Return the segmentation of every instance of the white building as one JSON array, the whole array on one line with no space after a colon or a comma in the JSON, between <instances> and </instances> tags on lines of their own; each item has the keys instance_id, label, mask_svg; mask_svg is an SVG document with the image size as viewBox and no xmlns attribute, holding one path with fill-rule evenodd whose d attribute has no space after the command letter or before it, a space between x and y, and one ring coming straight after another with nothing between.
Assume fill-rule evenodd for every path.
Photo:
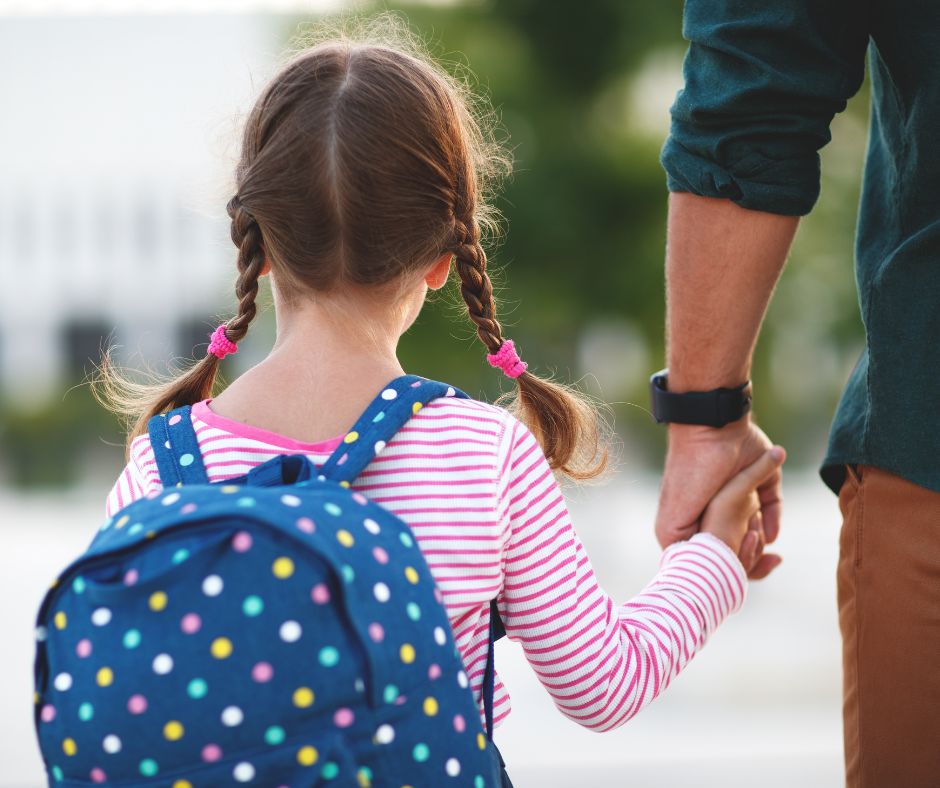
<instances>
[{"instance_id":1,"label":"white building","mask_svg":"<svg viewBox=\"0 0 940 788\"><path fill-rule=\"evenodd\" d=\"M72 17L0 16L0 397L23 404L44 401L78 378L109 333L125 352L155 362L172 354L188 356L196 343L205 342L215 316L232 310L236 250L230 239L225 204L232 192L232 166L237 150L237 123L272 70L285 42L285 17L256 15L155 15Z\"/></svg>"}]
</instances>

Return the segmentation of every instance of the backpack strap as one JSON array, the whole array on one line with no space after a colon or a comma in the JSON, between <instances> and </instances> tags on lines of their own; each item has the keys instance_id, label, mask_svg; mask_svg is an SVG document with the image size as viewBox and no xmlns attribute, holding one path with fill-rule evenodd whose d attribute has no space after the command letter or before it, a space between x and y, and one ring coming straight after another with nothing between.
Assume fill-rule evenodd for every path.
<instances>
[{"instance_id":1,"label":"backpack strap","mask_svg":"<svg viewBox=\"0 0 940 788\"><path fill-rule=\"evenodd\" d=\"M151 418L148 423L148 430L152 449L154 453L161 482L165 489L186 484L203 484L209 481L204 465L191 417L191 406L187 405Z\"/></svg>"},{"instance_id":2,"label":"backpack strap","mask_svg":"<svg viewBox=\"0 0 940 788\"><path fill-rule=\"evenodd\" d=\"M320 475L348 487L395 434L425 405L435 399L442 397L468 398L465 393L446 384L413 375L405 375L391 381L372 402L345 436L341 444L322 466Z\"/></svg>"}]
</instances>

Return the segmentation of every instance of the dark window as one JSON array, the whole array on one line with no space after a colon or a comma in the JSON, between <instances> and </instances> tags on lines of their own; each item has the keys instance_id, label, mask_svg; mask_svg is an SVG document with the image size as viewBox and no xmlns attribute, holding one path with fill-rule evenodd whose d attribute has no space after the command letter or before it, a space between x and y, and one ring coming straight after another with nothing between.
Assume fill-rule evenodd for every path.
<instances>
[{"instance_id":1,"label":"dark window","mask_svg":"<svg viewBox=\"0 0 940 788\"><path fill-rule=\"evenodd\" d=\"M94 366L100 362L102 351L107 345L113 328L102 321L90 320L75 320L66 324L63 330L63 337L68 375L73 379L81 377L92 370Z\"/></svg>"},{"instance_id":2,"label":"dark window","mask_svg":"<svg viewBox=\"0 0 940 788\"><path fill-rule=\"evenodd\" d=\"M182 321L177 330L177 352L182 358L187 359L191 357L200 358L206 353L212 328L205 320L190 319Z\"/></svg>"}]
</instances>

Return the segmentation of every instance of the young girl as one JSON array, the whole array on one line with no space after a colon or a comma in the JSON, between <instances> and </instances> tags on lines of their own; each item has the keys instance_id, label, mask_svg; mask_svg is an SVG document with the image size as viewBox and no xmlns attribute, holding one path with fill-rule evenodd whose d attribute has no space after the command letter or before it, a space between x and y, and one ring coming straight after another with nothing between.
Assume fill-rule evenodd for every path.
<instances>
[{"instance_id":1,"label":"young girl","mask_svg":"<svg viewBox=\"0 0 940 788\"><path fill-rule=\"evenodd\" d=\"M417 317L428 291L443 287L452 269L460 279L463 301L493 364L519 385L513 412L474 400L440 399L421 409L352 485L409 523L437 581L476 697L481 695L493 597L509 638L518 643L560 711L579 724L601 732L622 725L664 689L723 620L744 602L747 566L759 551L755 487L782 463L783 451L775 447L729 483L705 512L701 533L665 551L660 569L641 594L619 606L602 591L568 514L555 474L582 480L601 472L606 456L593 410L571 391L534 376L501 331L481 240L481 226L491 217L483 198L506 162L485 128L475 119L463 87L407 47L334 40L301 51L268 83L246 121L234 195L228 202L232 239L237 248L236 315L216 331L206 356L181 376L155 389L135 386L106 364L103 382L112 407L137 419L129 439L129 461L108 498L108 514L161 487L146 429L147 418L183 404L192 404L192 418L210 482L238 477L278 453L302 453L318 464L324 463L361 411L390 380L404 374L395 352L398 340ZM212 393L220 358L235 351L255 318L259 278L270 274L277 322L277 340L268 356L213 398ZM510 713L509 695L496 679L495 724Z\"/></svg>"}]
</instances>

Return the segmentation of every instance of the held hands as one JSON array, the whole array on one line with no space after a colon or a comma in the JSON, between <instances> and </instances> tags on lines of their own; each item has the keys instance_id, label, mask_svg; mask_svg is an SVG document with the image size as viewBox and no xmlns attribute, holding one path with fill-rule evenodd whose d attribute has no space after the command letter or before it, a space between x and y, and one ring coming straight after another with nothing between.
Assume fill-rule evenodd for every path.
<instances>
[{"instance_id":1,"label":"held hands","mask_svg":"<svg viewBox=\"0 0 940 788\"><path fill-rule=\"evenodd\" d=\"M662 547L689 538L701 528L703 511L736 474L766 454L773 444L758 427L747 417L719 429L690 425L670 424L669 444L656 524L656 535ZM754 485L760 508L760 519L753 522L763 531L745 541L743 532L741 538L745 548L755 550L752 557L739 555L751 579L760 579L767 576L782 561L778 555L762 554L764 543L773 543L779 532L782 505L780 460L776 462L771 470Z\"/></svg>"},{"instance_id":2,"label":"held hands","mask_svg":"<svg viewBox=\"0 0 940 788\"><path fill-rule=\"evenodd\" d=\"M750 571L761 556L765 539L761 510L761 503L757 490L774 475L779 476L779 470L785 459L785 450L779 446L774 446L764 452L753 462L730 479L709 503L702 517L701 532L709 533L725 542L739 557L746 570Z\"/></svg>"}]
</instances>

